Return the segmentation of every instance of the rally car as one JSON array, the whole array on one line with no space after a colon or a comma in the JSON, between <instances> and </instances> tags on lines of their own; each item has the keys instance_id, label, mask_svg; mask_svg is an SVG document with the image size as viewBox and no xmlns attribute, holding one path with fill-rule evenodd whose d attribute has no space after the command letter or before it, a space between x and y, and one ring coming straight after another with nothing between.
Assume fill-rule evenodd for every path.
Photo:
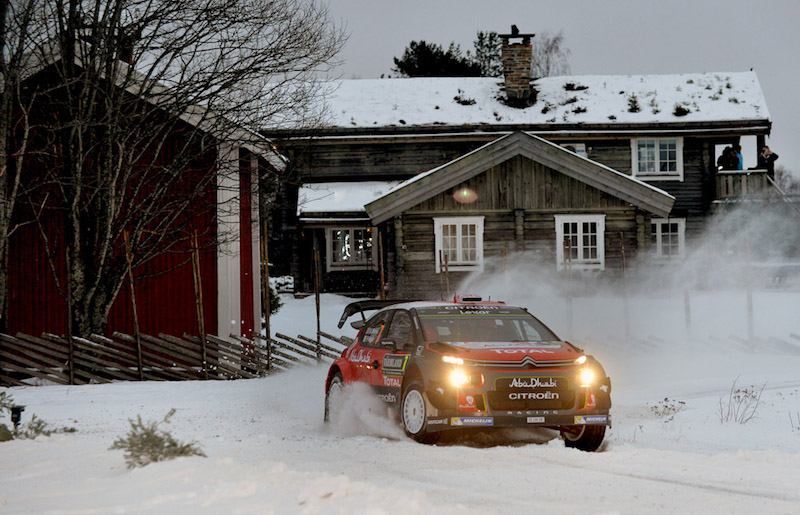
<instances>
[{"instance_id":1,"label":"rally car","mask_svg":"<svg viewBox=\"0 0 800 515\"><path fill-rule=\"evenodd\" d=\"M589 451L598 450L611 423L611 383L600 363L577 347L561 339L525 309L500 302L485 302L477 296L456 296L452 302L364 301L348 304L340 320L339 327L353 314L360 313L362 318L350 324L359 331L354 341L331 366L325 382L325 421L336 408L344 385L359 382L370 385L378 397L392 409L407 434L419 442L433 443L443 431L476 427L545 427L559 430L567 446ZM363 312L378 309L367 320Z\"/></svg>"}]
</instances>

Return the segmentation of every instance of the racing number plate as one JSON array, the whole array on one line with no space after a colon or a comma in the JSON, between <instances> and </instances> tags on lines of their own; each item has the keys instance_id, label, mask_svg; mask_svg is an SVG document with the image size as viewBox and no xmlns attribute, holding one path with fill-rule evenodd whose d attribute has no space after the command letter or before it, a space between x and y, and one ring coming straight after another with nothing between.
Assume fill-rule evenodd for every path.
<instances>
[{"instance_id":1,"label":"racing number plate","mask_svg":"<svg viewBox=\"0 0 800 515\"><path fill-rule=\"evenodd\" d=\"M402 376L409 356L407 355L386 354L383 359L382 374L388 376Z\"/></svg>"}]
</instances>

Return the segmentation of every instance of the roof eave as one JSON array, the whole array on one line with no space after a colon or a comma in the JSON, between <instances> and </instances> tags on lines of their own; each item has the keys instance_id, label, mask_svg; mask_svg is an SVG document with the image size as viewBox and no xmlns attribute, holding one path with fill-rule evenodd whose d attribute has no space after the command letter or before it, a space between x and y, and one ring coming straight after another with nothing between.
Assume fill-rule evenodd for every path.
<instances>
[{"instance_id":1,"label":"roof eave","mask_svg":"<svg viewBox=\"0 0 800 515\"><path fill-rule=\"evenodd\" d=\"M631 134L659 132L664 134L694 132L702 133L709 132L738 134L744 131L760 134L770 134L773 123L768 117L751 119L708 121L632 123L601 123L490 124L489 123L448 125L450 124L395 126L343 127L326 127L303 132L275 129L271 130L261 129L261 134L270 137L288 139L323 139L332 137L363 136L400 137L419 134L494 134L521 131L539 134L579 134L586 135L594 133L605 135L612 134Z\"/></svg>"}]
</instances>

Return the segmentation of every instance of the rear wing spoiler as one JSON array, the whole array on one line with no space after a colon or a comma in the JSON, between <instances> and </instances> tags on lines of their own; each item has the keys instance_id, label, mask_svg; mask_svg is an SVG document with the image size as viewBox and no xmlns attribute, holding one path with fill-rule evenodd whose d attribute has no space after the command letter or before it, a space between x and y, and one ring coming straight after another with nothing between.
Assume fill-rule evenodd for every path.
<instances>
[{"instance_id":1,"label":"rear wing spoiler","mask_svg":"<svg viewBox=\"0 0 800 515\"><path fill-rule=\"evenodd\" d=\"M348 304L345 308L338 324L338 328L342 328L346 320L355 313L360 313L361 315L362 321L365 321L364 311L378 310L391 305L408 302L407 300L365 300Z\"/></svg>"}]
</instances>

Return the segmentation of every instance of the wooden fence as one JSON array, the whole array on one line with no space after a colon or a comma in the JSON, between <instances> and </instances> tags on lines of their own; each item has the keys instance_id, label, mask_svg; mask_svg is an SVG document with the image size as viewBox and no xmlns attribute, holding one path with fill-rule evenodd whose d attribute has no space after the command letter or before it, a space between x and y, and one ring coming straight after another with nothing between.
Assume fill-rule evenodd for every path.
<instances>
[{"instance_id":1,"label":"wooden fence","mask_svg":"<svg viewBox=\"0 0 800 515\"><path fill-rule=\"evenodd\" d=\"M213 335L206 335L205 343L198 337L185 334L181 337L163 334L157 336L141 335L138 341L134 336L114 332L111 338L98 335L71 338L45 333L38 337L19 333L15 336L0 333L0 386L31 385L30 379L36 379L35 383L77 384L100 383L124 380L222 380L259 377L294 366L333 361L351 341L345 337L336 337L320 331L317 340L300 335L295 338L280 334L268 340L260 336L253 340L232 335L232 342ZM206 358L203 362L203 344Z\"/></svg>"}]
</instances>

